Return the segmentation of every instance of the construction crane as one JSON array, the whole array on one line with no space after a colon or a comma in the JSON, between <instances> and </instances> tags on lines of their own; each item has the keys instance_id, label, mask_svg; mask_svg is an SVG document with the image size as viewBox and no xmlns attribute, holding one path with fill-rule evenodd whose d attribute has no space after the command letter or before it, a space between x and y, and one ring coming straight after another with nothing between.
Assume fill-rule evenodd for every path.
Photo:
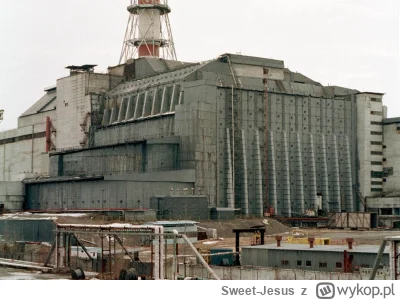
<instances>
[{"instance_id":1,"label":"construction crane","mask_svg":"<svg viewBox=\"0 0 400 300\"><path fill-rule=\"evenodd\" d=\"M3 118L4 110L2 109L0 109L0 124L3 120Z\"/></svg>"}]
</instances>

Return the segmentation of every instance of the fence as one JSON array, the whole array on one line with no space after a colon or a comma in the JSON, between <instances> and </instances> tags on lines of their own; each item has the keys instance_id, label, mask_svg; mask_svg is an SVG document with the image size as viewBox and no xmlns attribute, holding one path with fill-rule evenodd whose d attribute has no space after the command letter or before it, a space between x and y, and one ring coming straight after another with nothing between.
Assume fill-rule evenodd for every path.
<instances>
[{"instance_id":1,"label":"fence","mask_svg":"<svg viewBox=\"0 0 400 300\"><path fill-rule=\"evenodd\" d=\"M322 272L293 269L293 270L273 268L247 267L223 267L213 266L212 268L219 277L224 280L368 280L371 272L371 269L364 268L359 271L361 272L353 273ZM180 267L180 276L207 279L211 279L210 275L206 269L199 265L187 265L189 264ZM390 280L390 273L388 269L383 269L378 271L376 278L376 280ZM166 272L168 279L172 279L172 275L167 265Z\"/></svg>"}]
</instances>

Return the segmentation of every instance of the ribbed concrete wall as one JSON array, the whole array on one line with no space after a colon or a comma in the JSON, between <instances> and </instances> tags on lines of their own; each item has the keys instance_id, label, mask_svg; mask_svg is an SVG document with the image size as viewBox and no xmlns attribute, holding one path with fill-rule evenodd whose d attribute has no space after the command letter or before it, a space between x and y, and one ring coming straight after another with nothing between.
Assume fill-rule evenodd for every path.
<instances>
[{"instance_id":1,"label":"ribbed concrete wall","mask_svg":"<svg viewBox=\"0 0 400 300\"><path fill-rule=\"evenodd\" d=\"M384 124L384 143L385 147L383 150L385 161L383 162L383 166L385 171L384 177L385 181L383 184L383 188L385 193L391 193L399 191L400 173L400 121L399 123L389 124Z\"/></svg>"},{"instance_id":2,"label":"ribbed concrete wall","mask_svg":"<svg viewBox=\"0 0 400 300\"><path fill-rule=\"evenodd\" d=\"M27 208L32 210L88 209L103 209L113 208L117 209L136 208L150 208L150 198L155 195L170 195L171 189L176 190L192 189L194 184L188 181L193 180L185 174L187 179L179 182L180 174L173 173L169 174L165 173L162 177L157 179L156 174L149 173L147 178L131 178L128 176L122 176L125 178L114 178L110 177L105 181L87 181L37 184L27 185Z\"/></svg>"},{"instance_id":3,"label":"ribbed concrete wall","mask_svg":"<svg viewBox=\"0 0 400 300\"><path fill-rule=\"evenodd\" d=\"M24 186L22 182L1 182L0 180L0 204L4 204L5 209L7 210L14 211L18 211L22 210L23 206L23 202L25 197L25 191Z\"/></svg>"},{"instance_id":4,"label":"ribbed concrete wall","mask_svg":"<svg viewBox=\"0 0 400 300\"><path fill-rule=\"evenodd\" d=\"M146 143L140 142L133 144L118 145L109 147L82 150L73 152L54 154L51 155L51 163L50 176L54 177L61 176L78 176L85 175L89 176L104 175L119 175L140 173L169 171L178 169L177 156L179 143L165 144L171 140L163 139L151 140Z\"/></svg>"},{"instance_id":5,"label":"ribbed concrete wall","mask_svg":"<svg viewBox=\"0 0 400 300\"><path fill-rule=\"evenodd\" d=\"M361 182L361 191L367 197L372 191L371 172L383 171L375 154L383 147L371 143L379 141L379 136L371 135L378 132L382 118L371 113L380 109L381 103L372 100L372 95L355 95L357 91L336 87L325 87L301 74L286 70L282 61L245 57L233 55L200 65L188 66L151 77L124 82L107 93L104 103L98 103L95 108L90 93L110 89L114 84L107 82L111 77L99 74L82 74L58 80L57 90L57 148L76 147L82 142L97 149L53 155L51 159L51 175L85 176L100 175L155 174L170 170L195 170L195 179L192 186L203 194L208 195L211 206L238 208L243 215L262 215L266 205L273 206L278 214L289 216L303 215L308 210L322 208L329 211L354 211L360 207L353 186ZM100 110L102 128L91 127L90 135L86 132L90 124L88 114L93 110ZM79 182L80 187L63 185L60 189L65 194L74 195L79 188L82 195L94 193ZM165 181L143 187L139 190L146 195L141 201L155 195L154 189L165 188ZM119 189L110 189L109 198L120 199ZM99 197L95 195L90 205L94 206ZM177 138L177 141L151 141ZM317 200L318 195L323 199L320 205ZM49 192L55 198L56 189Z\"/></svg>"},{"instance_id":6,"label":"ribbed concrete wall","mask_svg":"<svg viewBox=\"0 0 400 300\"><path fill-rule=\"evenodd\" d=\"M352 212L355 208L353 192L348 183L356 182L356 154L355 147L349 148L347 143L349 139L354 146L356 138L356 129L354 121L357 115L356 104L351 97L339 97L335 99L310 97L298 95L270 94L269 129L274 132L269 143L274 145L274 156L269 155L271 172L269 178L276 178L276 190L278 202L277 212L288 216L289 206L293 214L304 214L307 209L316 209L316 198L318 193L322 195L322 208L331 211L339 211L344 208ZM290 206L286 205L285 201L290 201Z\"/></svg>"},{"instance_id":7,"label":"ribbed concrete wall","mask_svg":"<svg viewBox=\"0 0 400 300\"><path fill-rule=\"evenodd\" d=\"M162 136L179 136L180 142L176 164L177 168L197 170L195 188L210 196L210 204L221 207L233 206L242 210L242 214L262 215L267 197L280 215L290 215L304 214L306 210L322 208L332 211L348 210L353 212L356 208L355 197L352 186L357 180L357 164L356 131L357 109L354 96L324 97L322 89L313 89L314 85L296 83L292 88L302 92L302 94L289 94L270 91L268 99L268 134L264 132L264 112L265 108L263 91L260 79L251 78L246 82L253 85L248 88L243 84L242 89L234 89L232 96L232 87L219 87L207 80L201 80L186 82L180 85L183 93L175 107L173 115L134 121L128 124L120 124L103 128L95 133L95 144L99 145L120 141L147 139ZM114 111L115 122L121 121L120 116L129 114L129 103L122 102L117 109L125 111L121 114ZM268 198L265 194L264 153L268 153ZM322 195L322 207L317 207L317 194ZM275 81L271 81L271 90L278 90L279 86ZM150 90L142 93L145 99L149 99ZM267 137L268 151L264 151L264 142ZM312 90L315 96L305 95L307 90ZM165 155L166 150L161 150L156 155ZM166 155L166 160L173 157Z\"/></svg>"},{"instance_id":8,"label":"ribbed concrete wall","mask_svg":"<svg viewBox=\"0 0 400 300\"><path fill-rule=\"evenodd\" d=\"M91 93L101 93L109 90L115 86L121 79L117 77L104 74L82 73L57 80L57 100L56 98L57 111L56 124L54 124L57 130L57 135L55 141L55 145L57 149L61 149L75 147L81 147L81 143L87 140L86 132L91 124L91 120L88 114L93 112Z\"/></svg>"},{"instance_id":9,"label":"ribbed concrete wall","mask_svg":"<svg viewBox=\"0 0 400 300\"><path fill-rule=\"evenodd\" d=\"M382 175L383 169L383 128L382 124L383 118L382 95L369 94L368 93L357 95L357 105L358 109L357 122L357 137L359 165L359 174L360 190L364 197L381 195L383 188Z\"/></svg>"},{"instance_id":10,"label":"ribbed concrete wall","mask_svg":"<svg viewBox=\"0 0 400 300\"><path fill-rule=\"evenodd\" d=\"M48 174L48 156L45 152L45 131L44 124L38 124L40 125L29 126L5 132L0 133L0 181L20 181L26 178L30 178Z\"/></svg>"},{"instance_id":11,"label":"ribbed concrete wall","mask_svg":"<svg viewBox=\"0 0 400 300\"><path fill-rule=\"evenodd\" d=\"M124 123L114 126L102 128L96 131L94 135L94 146L108 145L118 143L124 143L127 141L143 141L149 139L174 136L174 125L175 119L173 115L170 115L157 118L145 120L138 122L124 124Z\"/></svg>"}]
</instances>

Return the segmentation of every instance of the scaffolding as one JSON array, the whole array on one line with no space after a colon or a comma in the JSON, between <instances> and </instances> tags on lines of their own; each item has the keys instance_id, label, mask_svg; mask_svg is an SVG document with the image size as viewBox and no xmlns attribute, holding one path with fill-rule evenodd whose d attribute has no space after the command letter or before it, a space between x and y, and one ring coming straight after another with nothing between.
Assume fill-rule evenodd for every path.
<instances>
[{"instance_id":1,"label":"scaffolding","mask_svg":"<svg viewBox=\"0 0 400 300\"><path fill-rule=\"evenodd\" d=\"M206 262L187 236L174 230L166 231L163 226L149 225L114 224L110 225L57 224L55 232L55 240L44 262L43 267L51 266L57 271L61 271L97 272L100 279L120 279L130 272L134 272L137 278L158 280L169 279L178 279L180 260L189 257L195 257L209 272L213 278L218 280L219 278ZM185 245L193 254L187 255ZM167 240L173 240L172 245L168 245ZM180 248L185 249L184 254L180 254ZM52 266L51 261L55 262Z\"/></svg>"}]
</instances>

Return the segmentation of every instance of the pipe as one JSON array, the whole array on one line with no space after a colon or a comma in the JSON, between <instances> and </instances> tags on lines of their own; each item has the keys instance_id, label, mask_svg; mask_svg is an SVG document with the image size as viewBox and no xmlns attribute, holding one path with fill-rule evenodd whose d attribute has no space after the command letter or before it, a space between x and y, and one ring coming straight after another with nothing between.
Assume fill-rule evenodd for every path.
<instances>
[{"instance_id":1,"label":"pipe","mask_svg":"<svg viewBox=\"0 0 400 300\"><path fill-rule=\"evenodd\" d=\"M54 251L56 247L56 241L54 241L48 254L43 265L45 267L47 267L49 265L50 261L51 258Z\"/></svg>"},{"instance_id":2,"label":"pipe","mask_svg":"<svg viewBox=\"0 0 400 300\"><path fill-rule=\"evenodd\" d=\"M354 203L353 190L353 184L351 160L351 155L348 136L347 135L345 139L346 165L347 178L346 183L346 208L347 212L353 212L355 211L354 207L355 207Z\"/></svg>"},{"instance_id":3,"label":"pipe","mask_svg":"<svg viewBox=\"0 0 400 300\"><path fill-rule=\"evenodd\" d=\"M322 164L322 188L323 194L322 205L322 209L323 209L328 212L330 207L329 206L330 197L329 196L329 189L328 174L327 157L326 146L325 135L321 135L321 144Z\"/></svg>"},{"instance_id":4,"label":"pipe","mask_svg":"<svg viewBox=\"0 0 400 300\"><path fill-rule=\"evenodd\" d=\"M233 175L232 166L231 146L230 139L230 132L229 128L226 129L226 133L227 161L227 171L226 175L227 183L226 195L227 203L227 207L233 209L235 208L234 193L234 187L232 175Z\"/></svg>"},{"instance_id":5,"label":"pipe","mask_svg":"<svg viewBox=\"0 0 400 300\"><path fill-rule=\"evenodd\" d=\"M58 269L59 265L59 253L58 255L59 247L59 239L60 233L58 232L56 233L55 244L55 268Z\"/></svg>"},{"instance_id":6,"label":"pipe","mask_svg":"<svg viewBox=\"0 0 400 300\"><path fill-rule=\"evenodd\" d=\"M176 248L177 242L177 236L178 232L176 230L172 230L173 233L175 233L173 240L173 260L172 264L173 276L173 280L176 280L177 278L177 246Z\"/></svg>"},{"instance_id":7,"label":"pipe","mask_svg":"<svg viewBox=\"0 0 400 300\"><path fill-rule=\"evenodd\" d=\"M51 149L51 122L50 117L46 117L46 153L49 153ZM32 138L33 140L33 137Z\"/></svg>"},{"instance_id":8,"label":"pipe","mask_svg":"<svg viewBox=\"0 0 400 300\"><path fill-rule=\"evenodd\" d=\"M332 196L332 198L330 204L330 210L334 212L340 212L342 211L342 207L341 202L342 201L341 192L340 176L339 157L338 150L337 139L336 135L332 135L332 148L333 146L332 155L332 160L333 168L332 172L333 178L331 179L331 183L333 187Z\"/></svg>"},{"instance_id":9,"label":"pipe","mask_svg":"<svg viewBox=\"0 0 400 300\"><path fill-rule=\"evenodd\" d=\"M347 238L346 241L348 244L348 249L351 250L353 249L353 245L354 239L352 238Z\"/></svg>"},{"instance_id":10,"label":"pipe","mask_svg":"<svg viewBox=\"0 0 400 300\"><path fill-rule=\"evenodd\" d=\"M255 160L255 171L256 189L255 193L256 197L255 211L255 215L262 217L263 215L263 192L262 187L263 189L262 182L262 164L261 159L260 144L260 140L259 131L255 130L256 147L255 152L256 157Z\"/></svg>"},{"instance_id":11,"label":"pipe","mask_svg":"<svg viewBox=\"0 0 400 300\"><path fill-rule=\"evenodd\" d=\"M291 201L291 183L290 185L291 175L290 171L291 167L289 161L289 155L288 142L287 133L283 131L283 157L284 155L283 162L283 192L282 199L283 203L282 208L282 215L290 217L292 216Z\"/></svg>"},{"instance_id":12,"label":"pipe","mask_svg":"<svg viewBox=\"0 0 400 300\"><path fill-rule=\"evenodd\" d=\"M232 191L233 203L236 203L235 182L235 138L234 111L234 88L232 84L232 96L231 103L232 107L231 111L232 115L232 184Z\"/></svg>"},{"instance_id":13,"label":"pipe","mask_svg":"<svg viewBox=\"0 0 400 300\"><path fill-rule=\"evenodd\" d=\"M195 255L199 260L202 265L207 269L214 279L219 280L221 280L217 274L215 272L207 263L202 256L197 250L189 239L185 234L179 234L177 230L172 230L168 232L171 232L176 235L175 236L174 239L175 239L177 235L184 239L193 251Z\"/></svg>"},{"instance_id":14,"label":"pipe","mask_svg":"<svg viewBox=\"0 0 400 300\"><path fill-rule=\"evenodd\" d=\"M281 247L282 236L276 236L277 247Z\"/></svg>"},{"instance_id":15,"label":"pipe","mask_svg":"<svg viewBox=\"0 0 400 300\"><path fill-rule=\"evenodd\" d=\"M32 125L31 142L31 174L34 174L34 133L35 125ZM46 128L46 136L47 134L47 126ZM47 145L46 143L46 147L47 149ZM49 144L51 145L51 143ZM51 146L49 147L51 148Z\"/></svg>"},{"instance_id":16,"label":"pipe","mask_svg":"<svg viewBox=\"0 0 400 300\"><path fill-rule=\"evenodd\" d=\"M309 238L308 239L310 247L310 248L314 248L314 246L315 238L311 237Z\"/></svg>"},{"instance_id":17,"label":"pipe","mask_svg":"<svg viewBox=\"0 0 400 300\"><path fill-rule=\"evenodd\" d=\"M305 212L304 186L303 168L302 149L302 144L300 139L300 135L298 132L296 135L297 150L296 148L297 162L296 161L297 166L296 167L297 171L297 200L296 211L299 213L304 214Z\"/></svg>"},{"instance_id":18,"label":"pipe","mask_svg":"<svg viewBox=\"0 0 400 300\"><path fill-rule=\"evenodd\" d=\"M387 242L386 240L383 240L380 247L375 261L370 276L369 280L374 280L378 269L383 256L383 255Z\"/></svg>"},{"instance_id":19,"label":"pipe","mask_svg":"<svg viewBox=\"0 0 400 300\"><path fill-rule=\"evenodd\" d=\"M248 185L247 164L247 159L245 130L242 130L242 149L243 169L243 188L242 205L242 214L246 216L250 215L249 214L249 204Z\"/></svg>"},{"instance_id":20,"label":"pipe","mask_svg":"<svg viewBox=\"0 0 400 300\"><path fill-rule=\"evenodd\" d=\"M266 168L267 171L270 172L266 180L266 184L270 185L267 190L269 194L264 198L268 200L269 206L269 211L271 214L271 208L273 208L275 213L279 215L281 211L280 207L278 207L277 192L276 164L275 145L274 132L270 130L269 135L269 142L267 143L269 148L267 155L270 157L270 169ZM264 163L266 167L269 163ZM256 146L259 147L260 143Z\"/></svg>"},{"instance_id":21,"label":"pipe","mask_svg":"<svg viewBox=\"0 0 400 300\"><path fill-rule=\"evenodd\" d=\"M310 164L310 171L311 175L310 182L310 195L309 193L310 201L309 206L306 208L311 208L315 211L319 211L317 210L321 208L317 206L317 187L316 170L315 151L314 136L315 135L311 134L309 135L310 139L310 156L309 160Z\"/></svg>"},{"instance_id":22,"label":"pipe","mask_svg":"<svg viewBox=\"0 0 400 300\"><path fill-rule=\"evenodd\" d=\"M93 260L93 257L91 256L86 248L75 235L76 234L71 233L71 237L72 235L73 239L74 237L77 243L78 244L80 245L82 249L91 261Z\"/></svg>"}]
</instances>

